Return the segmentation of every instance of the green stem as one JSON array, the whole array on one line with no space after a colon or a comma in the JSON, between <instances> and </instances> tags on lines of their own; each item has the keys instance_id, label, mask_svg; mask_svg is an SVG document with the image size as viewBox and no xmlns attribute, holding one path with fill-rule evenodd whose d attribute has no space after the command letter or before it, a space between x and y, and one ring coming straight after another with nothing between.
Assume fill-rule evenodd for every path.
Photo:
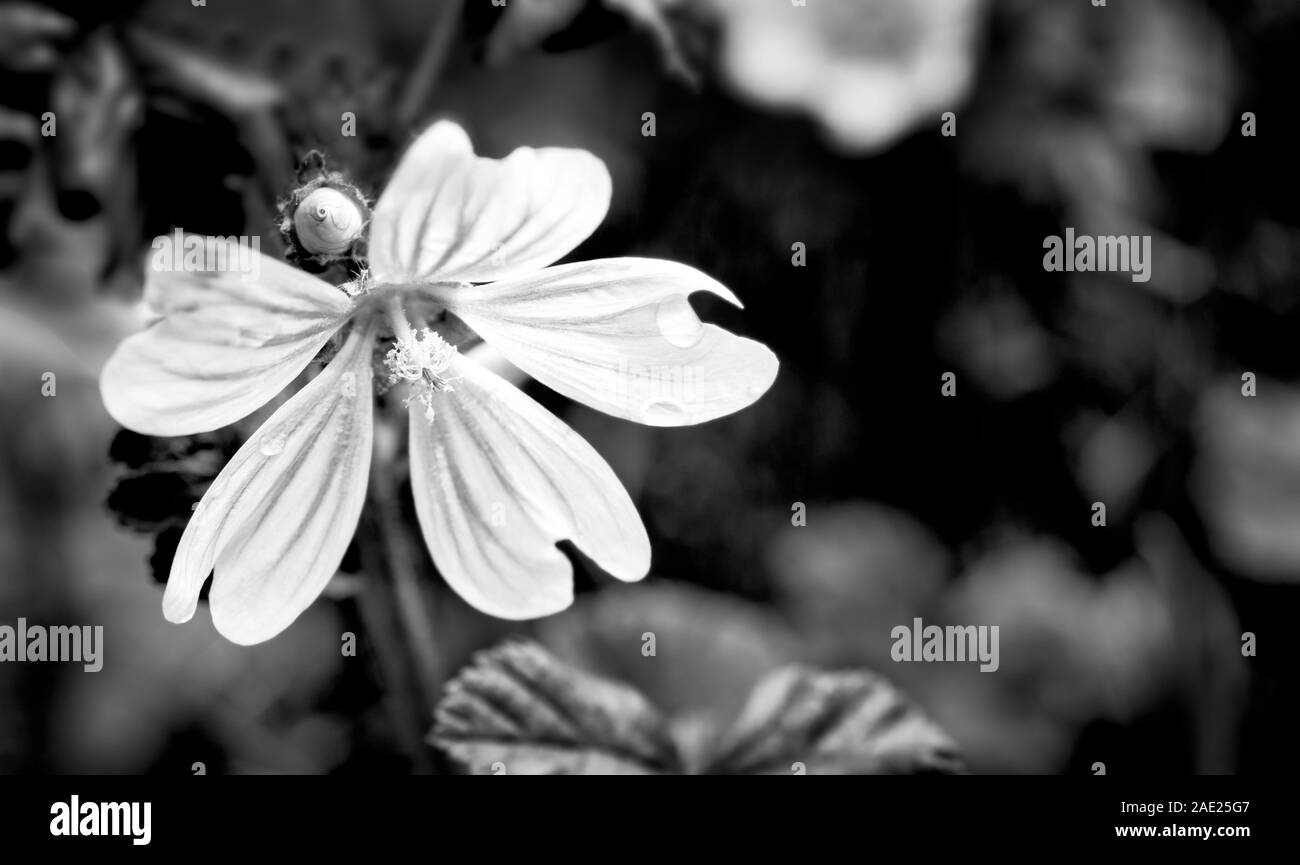
<instances>
[{"instance_id":1,"label":"green stem","mask_svg":"<svg viewBox=\"0 0 1300 865\"><path fill-rule=\"evenodd\" d=\"M395 115L398 128L404 130L409 129L419 118L420 113L427 105L449 56L458 27L464 0L443 0L436 19L414 69L408 78L407 85L399 101Z\"/></svg>"},{"instance_id":2,"label":"green stem","mask_svg":"<svg viewBox=\"0 0 1300 865\"><path fill-rule=\"evenodd\" d=\"M425 740L429 724L429 714L426 704L411 695L418 690L418 676L398 633L397 603L387 584L376 579L384 569L384 554L375 541L378 533L363 525L363 531L358 533L363 567L371 576L357 598L358 608L367 632L368 642L373 648L380 668L385 706L393 720L394 732L412 762L412 769L417 774L432 774L432 756Z\"/></svg>"}]
</instances>

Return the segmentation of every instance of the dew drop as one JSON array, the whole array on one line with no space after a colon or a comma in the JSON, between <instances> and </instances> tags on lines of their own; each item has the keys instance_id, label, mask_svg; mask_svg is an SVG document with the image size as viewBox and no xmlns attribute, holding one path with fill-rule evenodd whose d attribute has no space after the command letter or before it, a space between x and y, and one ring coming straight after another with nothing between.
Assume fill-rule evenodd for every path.
<instances>
[{"instance_id":1,"label":"dew drop","mask_svg":"<svg viewBox=\"0 0 1300 865\"><path fill-rule=\"evenodd\" d=\"M284 450L286 442L286 438L284 434L267 434L262 437L259 449L264 456L274 456L279 454Z\"/></svg>"},{"instance_id":2,"label":"dew drop","mask_svg":"<svg viewBox=\"0 0 1300 865\"><path fill-rule=\"evenodd\" d=\"M355 373L348 371L341 376L339 388L341 395L346 398L352 398L356 396L356 378Z\"/></svg>"},{"instance_id":3,"label":"dew drop","mask_svg":"<svg viewBox=\"0 0 1300 865\"><path fill-rule=\"evenodd\" d=\"M643 407L643 412L650 420L663 422L669 424L678 424L687 417L686 409L680 403L670 400L655 400L646 403Z\"/></svg>"},{"instance_id":4,"label":"dew drop","mask_svg":"<svg viewBox=\"0 0 1300 865\"><path fill-rule=\"evenodd\" d=\"M673 345L682 348L689 348L697 344L703 337L704 327L685 297L674 296L659 304L656 314L656 322L662 336Z\"/></svg>"}]
</instances>

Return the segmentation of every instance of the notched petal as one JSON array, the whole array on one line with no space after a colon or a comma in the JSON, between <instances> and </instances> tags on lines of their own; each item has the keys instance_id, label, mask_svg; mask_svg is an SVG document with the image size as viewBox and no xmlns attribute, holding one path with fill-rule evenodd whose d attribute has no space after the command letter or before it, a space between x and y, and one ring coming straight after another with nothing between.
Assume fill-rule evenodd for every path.
<instances>
[{"instance_id":1,"label":"notched petal","mask_svg":"<svg viewBox=\"0 0 1300 865\"><path fill-rule=\"evenodd\" d=\"M577 247L605 219L613 185L604 163L590 152L567 148L518 148L502 160L476 157L465 131L453 123L442 120L420 136L405 155L376 206L370 240L370 266L376 281L393 283L484 282L524 274L550 265Z\"/></svg>"},{"instance_id":2,"label":"notched petal","mask_svg":"<svg viewBox=\"0 0 1300 865\"><path fill-rule=\"evenodd\" d=\"M373 325L355 328L334 360L318 376L279 409L238 452L211 484L186 528L174 560L163 603L164 615L173 622L187 621L195 611L199 589L215 568L210 599L215 627L226 638L245 645L275 637L315 600L337 569L354 532L363 504L371 458L372 428L372 365Z\"/></svg>"},{"instance_id":3,"label":"notched petal","mask_svg":"<svg viewBox=\"0 0 1300 865\"><path fill-rule=\"evenodd\" d=\"M693 293L705 290L739 306L739 300L729 289L701 272L682 264L654 259L618 258L556 266L524 278L471 287L430 287L429 292L519 368L556 391L611 415L655 426L678 426L705 422L745 408L764 394L774 381L779 364L775 355L763 344L700 321L687 298Z\"/></svg>"},{"instance_id":4,"label":"notched petal","mask_svg":"<svg viewBox=\"0 0 1300 865\"><path fill-rule=\"evenodd\" d=\"M649 571L650 543L635 508L616 475L588 443L520 390L464 358L457 358L452 370L454 390L439 394L432 422L417 410L410 418L412 486L418 518L431 555L447 582L470 604L491 615L511 619L533 618L557 612L572 603L572 565L555 544L569 538L607 572L622 580L639 580Z\"/></svg>"}]
</instances>

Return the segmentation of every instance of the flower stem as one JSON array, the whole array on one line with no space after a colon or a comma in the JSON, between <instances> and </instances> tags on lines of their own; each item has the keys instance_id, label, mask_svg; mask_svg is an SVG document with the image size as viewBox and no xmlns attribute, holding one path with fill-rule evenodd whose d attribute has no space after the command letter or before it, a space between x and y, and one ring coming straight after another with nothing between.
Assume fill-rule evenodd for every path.
<instances>
[{"instance_id":1,"label":"flower stem","mask_svg":"<svg viewBox=\"0 0 1300 865\"><path fill-rule=\"evenodd\" d=\"M398 501L395 468L391 459L381 457L371 479L370 489L374 512L374 522L379 534L389 575L394 589L397 613L414 663L422 702L430 714L442 679L442 672L436 642L433 635L433 617L426 593L419 578L418 551L412 539Z\"/></svg>"},{"instance_id":2,"label":"flower stem","mask_svg":"<svg viewBox=\"0 0 1300 865\"><path fill-rule=\"evenodd\" d=\"M394 732L410 758L413 772L417 774L431 774L433 770L432 756L425 742L429 715L427 709L411 695L416 686L416 676L395 627L396 616L394 598L385 585L372 581L357 596L357 605L381 670L385 705L393 720ZM372 550L373 544L361 541L363 561L368 569L377 565L378 553Z\"/></svg>"},{"instance_id":3,"label":"flower stem","mask_svg":"<svg viewBox=\"0 0 1300 865\"><path fill-rule=\"evenodd\" d=\"M433 721L433 710L443 676L433 632L432 609L420 578L419 551L412 538L409 522L404 518L397 494L399 471L395 431L377 414L373 457L368 492L369 501L362 526L357 536L364 569L371 577L358 602L383 672L386 701L395 720L396 735L411 758L414 771L425 775L433 771L433 754L425 740Z\"/></svg>"},{"instance_id":4,"label":"flower stem","mask_svg":"<svg viewBox=\"0 0 1300 865\"><path fill-rule=\"evenodd\" d=\"M453 47L464 0L444 0L440 7L435 21L413 71L408 78L404 91L399 99L395 115L399 129L407 129L414 125L423 111L427 110L428 103Z\"/></svg>"}]
</instances>

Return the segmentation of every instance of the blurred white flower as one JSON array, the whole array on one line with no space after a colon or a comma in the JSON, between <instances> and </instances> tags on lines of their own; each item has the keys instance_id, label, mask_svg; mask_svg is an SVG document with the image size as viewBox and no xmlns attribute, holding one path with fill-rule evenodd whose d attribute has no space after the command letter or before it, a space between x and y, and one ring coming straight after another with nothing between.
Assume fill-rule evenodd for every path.
<instances>
[{"instance_id":1,"label":"blurred white flower","mask_svg":"<svg viewBox=\"0 0 1300 865\"><path fill-rule=\"evenodd\" d=\"M342 289L265 256L254 279L233 271L151 272L145 293L164 318L122 343L101 374L104 405L123 426L151 435L191 434L223 427L255 411L293 381L334 336L347 329L346 340L325 369L275 412L215 479L190 520L175 556L163 603L165 617L181 623L193 615L203 583L215 568L210 601L216 629L235 643L256 643L277 635L316 599L337 569L362 511L371 457L375 347L382 340L389 381L409 388L410 465L417 516L433 559L450 585L474 607L501 618L531 618L560 611L572 602L571 563L554 544L567 537L615 578L637 580L648 571L651 548L640 518L614 472L582 438L518 389L454 349L468 326L521 370L565 395L618 417L664 427L704 422L736 411L759 399L775 378L778 360L764 345L699 322L686 297L705 290L740 305L729 289L690 267L665 260L618 258L547 267L579 245L605 217L612 189L603 162L582 150L520 148L501 161L476 157L462 128L442 121L420 136L403 159L372 215L368 274ZM657 387L640 380L649 369Z\"/></svg>"},{"instance_id":2,"label":"blurred white flower","mask_svg":"<svg viewBox=\"0 0 1300 865\"><path fill-rule=\"evenodd\" d=\"M978 36L985 0L809 0L806 5L796 5L787 0L711 0L720 22L722 73L741 96L763 105L806 112L819 122L836 145L847 151L867 152L879 149L926 121L939 128L942 112L959 109L973 83Z\"/></svg>"}]
</instances>

